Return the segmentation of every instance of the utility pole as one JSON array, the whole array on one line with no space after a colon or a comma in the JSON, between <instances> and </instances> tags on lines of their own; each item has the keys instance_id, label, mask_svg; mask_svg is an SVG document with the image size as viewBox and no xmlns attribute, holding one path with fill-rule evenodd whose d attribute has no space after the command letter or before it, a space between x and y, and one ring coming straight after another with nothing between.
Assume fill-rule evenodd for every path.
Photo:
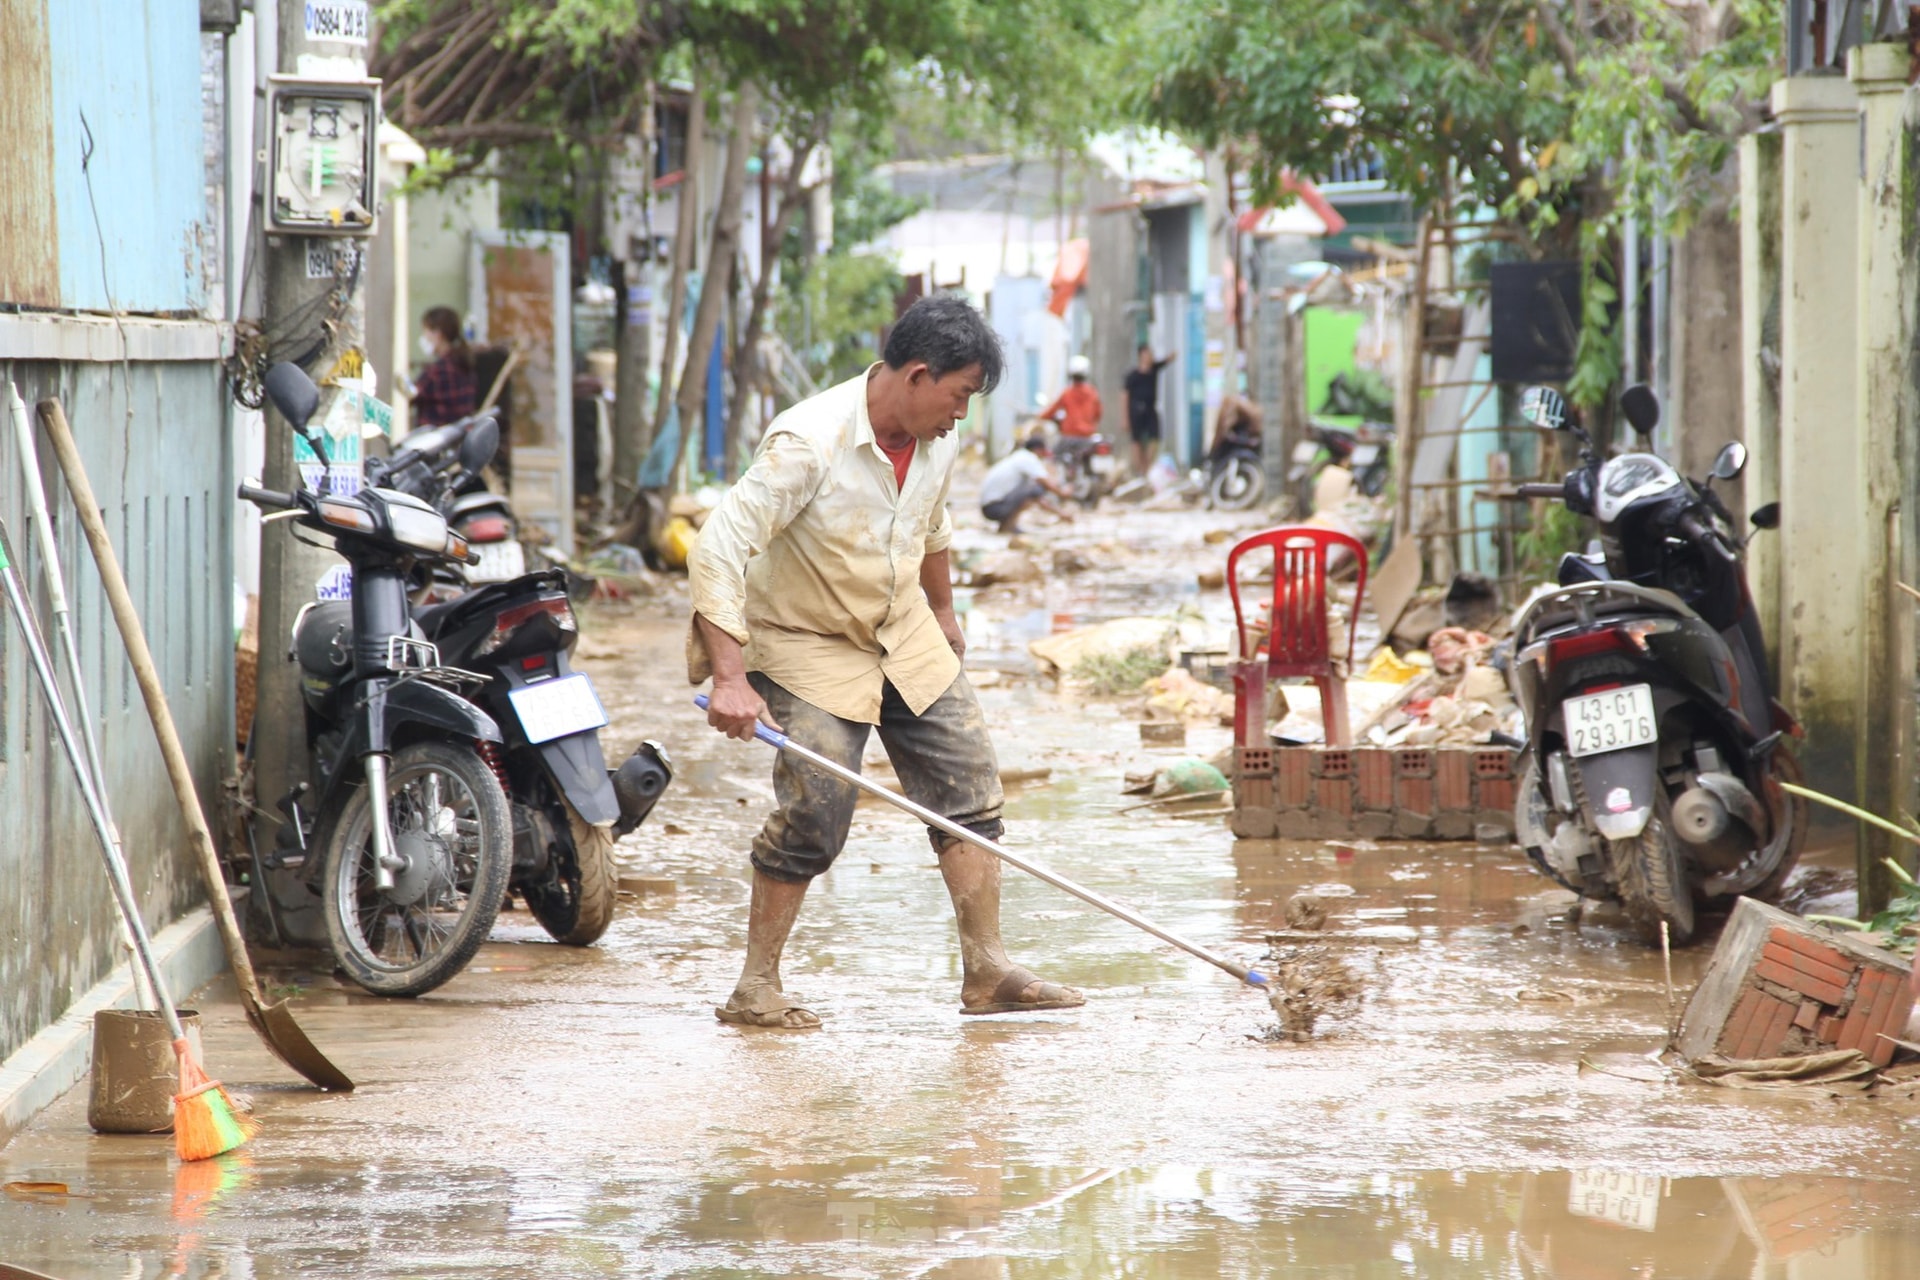
<instances>
[{"instance_id":1,"label":"utility pole","mask_svg":"<svg viewBox=\"0 0 1920 1280\"><path fill-rule=\"evenodd\" d=\"M654 425L649 421L646 402L648 376L651 369L655 256L652 226L652 202L656 149L656 131L653 81L649 80L644 90L636 162L640 205L640 228L637 234L630 233L623 265L622 323L618 338L614 416L613 501L616 512L637 492L639 470L651 445Z\"/></svg>"},{"instance_id":2,"label":"utility pole","mask_svg":"<svg viewBox=\"0 0 1920 1280\"><path fill-rule=\"evenodd\" d=\"M360 376L364 356L365 302L361 286L362 242L355 239L272 233L268 215L272 177L267 164L257 167L255 226L264 230L264 331L268 336L268 360L298 362L322 389L316 427L341 393L336 378ZM255 803L279 819L278 801L309 775L298 666L284 659L291 627L300 607L316 599L316 582L340 559L334 553L294 539L290 522L274 521L261 526L260 658L253 732ZM350 0L318 5L302 0L271 0L256 11L274 10L277 33L264 22L258 66L313 76L318 66L327 78L350 80L366 76L368 4ZM291 943L326 945L317 903L295 870L268 874L259 889L273 895L275 915ZM266 487L292 491L297 485L293 432L270 403L266 410ZM271 155L274 125L265 95L261 97L258 136L263 153ZM255 840L263 855L273 848L279 825L260 818ZM310 247L318 265L310 270Z\"/></svg>"}]
</instances>

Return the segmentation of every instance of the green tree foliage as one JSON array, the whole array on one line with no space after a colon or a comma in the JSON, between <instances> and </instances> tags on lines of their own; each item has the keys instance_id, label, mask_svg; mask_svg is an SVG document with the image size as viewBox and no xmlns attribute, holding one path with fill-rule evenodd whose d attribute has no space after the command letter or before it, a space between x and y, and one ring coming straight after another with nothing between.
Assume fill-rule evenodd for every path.
<instances>
[{"instance_id":1,"label":"green tree foliage","mask_svg":"<svg viewBox=\"0 0 1920 1280\"><path fill-rule=\"evenodd\" d=\"M1242 148L1269 195L1285 170L1324 175L1338 158L1372 151L1382 160L1389 182L1424 203L1445 197L1464 209L1490 209L1533 235L1533 253L1580 252L1587 265L1586 329L1574 393L1586 404L1598 399L1617 372L1619 342L1612 330L1610 260L1617 228L1630 215L1677 234L1694 216L1741 133L1756 124L1762 93L1779 70L1780 18L1776 0L1731 0L1685 7L1658 0L1434 0L1382 6L1369 0L1214 0L1165 9L1150 22L1144 75L1132 103L1146 118L1208 143Z\"/></svg>"}]
</instances>

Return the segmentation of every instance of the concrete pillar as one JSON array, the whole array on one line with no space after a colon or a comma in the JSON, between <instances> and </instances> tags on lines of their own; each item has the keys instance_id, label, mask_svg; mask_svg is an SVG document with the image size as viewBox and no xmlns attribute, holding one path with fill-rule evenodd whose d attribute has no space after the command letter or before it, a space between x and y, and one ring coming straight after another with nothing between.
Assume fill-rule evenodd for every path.
<instances>
[{"instance_id":1,"label":"concrete pillar","mask_svg":"<svg viewBox=\"0 0 1920 1280\"><path fill-rule=\"evenodd\" d=\"M1669 456L1684 474L1697 478L1706 474L1720 449L1730 441L1743 439L1741 316L1741 231L1732 214L1735 172L1731 164L1709 180L1714 192L1685 235L1672 243L1670 256L1672 284L1668 300L1670 402L1667 407L1674 448ZM1744 519L1740 492L1728 489L1724 495L1737 516Z\"/></svg>"},{"instance_id":2,"label":"concrete pillar","mask_svg":"<svg viewBox=\"0 0 1920 1280\"><path fill-rule=\"evenodd\" d=\"M1882 534L1869 522L1862 500L1865 482L1856 391L1858 219L1859 113L1854 85L1838 77L1807 75L1787 78L1773 85L1772 108L1782 130L1780 497L1782 507L1780 580L1783 627L1779 645L1783 700L1806 728L1799 754L1809 786L1850 799L1857 798L1856 723L1867 692L1861 668L1865 590L1860 571L1863 545ZM1817 808L1813 830L1829 839L1852 839L1852 823Z\"/></svg>"},{"instance_id":3,"label":"concrete pillar","mask_svg":"<svg viewBox=\"0 0 1920 1280\"><path fill-rule=\"evenodd\" d=\"M1914 336L1915 234L1911 187L1919 179L1906 126L1909 54L1905 44L1868 44L1850 50L1847 70L1859 96L1859 162L1856 373L1863 480L1859 579L1863 587L1860 665L1869 676L1855 724L1859 803L1872 812L1890 815L1910 811L1914 694L1914 603L1897 588L1908 554L1903 529L1902 495L1912 459L1902 447L1912 389L1910 362ZM1857 834L1862 909L1877 909L1891 892L1891 879L1881 859L1897 854L1911 867L1912 845L1863 824Z\"/></svg>"},{"instance_id":4,"label":"concrete pillar","mask_svg":"<svg viewBox=\"0 0 1920 1280\"><path fill-rule=\"evenodd\" d=\"M1769 132L1746 135L1740 142L1741 331L1743 435L1750 461L1742 479L1747 513L1780 497L1780 450L1781 134ZM1748 545L1747 574L1768 647L1768 662L1777 679L1779 647L1783 621L1780 605L1780 533L1763 531Z\"/></svg>"}]
</instances>

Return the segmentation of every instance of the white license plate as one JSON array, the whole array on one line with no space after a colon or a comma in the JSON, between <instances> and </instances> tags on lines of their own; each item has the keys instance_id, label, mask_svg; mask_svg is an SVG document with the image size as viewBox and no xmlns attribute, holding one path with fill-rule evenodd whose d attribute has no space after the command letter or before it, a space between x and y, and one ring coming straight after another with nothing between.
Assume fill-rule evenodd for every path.
<instances>
[{"instance_id":1,"label":"white license plate","mask_svg":"<svg viewBox=\"0 0 1920 1280\"><path fill-rule=\"evenodd\" d=\"M1111 455L1094 454L1089 458L1089 466L1092 473L1096 475L1108 475L1114 470L1115 460Z\"/></svg>"},{"instance_id":2,"label":"white license plate","mask_svg":"<svg viewBox=\"0 0 1920 1280\"><path fill-rule=\"evenodd\" d=\"M1569 699L1563 704L1568 748L1570 755L1580 757L1650 744L1658 740L1650 685L1635 685Z\"/></svg>"},{"instance_id":3,"label":"white license plate","mask_svg":"<svg viewBox=\"0 0 1920 1280\"><path fill-rule=\"evenodd\" d=\"M468 568L467 577L470 582L489 582L510 581L526 573L524 549L518 539L498 542L471 545L471 549L479 556L479 564Z\"/></svg>"},{"instance_id":4,"label":"white license plate","mask_svg":"<svg viewBox=\"0 0 1920 1280\"><path fill-rule=\"evenodd\" d=\"M604 727L609 721L588 676L582 673L513 690L508 696L529 743L537 744L575 733Z\"/></svg>"},{"instance_id":5,"label":"white license plate","mask_svg":"<svg viewBox=\"0 0 1920 1280\"><path fill-rule=\"evenodd\" d=\"M1662 1191L1662 1180L1659 1176L1624 1173L1594 1169L1573 1170L1567 1210L1575 1215L1646 1232L1655 1230Z\"/></svg>"}]
</instances>

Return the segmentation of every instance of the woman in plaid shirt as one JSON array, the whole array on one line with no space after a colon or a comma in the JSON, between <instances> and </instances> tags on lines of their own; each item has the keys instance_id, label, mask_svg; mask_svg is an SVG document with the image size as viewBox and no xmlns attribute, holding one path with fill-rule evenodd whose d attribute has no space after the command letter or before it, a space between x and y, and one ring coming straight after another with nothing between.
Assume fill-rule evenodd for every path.
<instances>
[{"instance_id":1,"label":"woman in plaid shirt","mask_svg":"<svg viewBox=\"0 0 1920 1280\"><path fill-rule=\"evenodd\" d=\"M428 427L442 425L470 415L476 410L477 394L471 349L461 333L458 316L450 307L433 307L424 314L420 345L429 362L418 378L412 398L412 418L414 427Z\"/></svg>"}]
</instances>

